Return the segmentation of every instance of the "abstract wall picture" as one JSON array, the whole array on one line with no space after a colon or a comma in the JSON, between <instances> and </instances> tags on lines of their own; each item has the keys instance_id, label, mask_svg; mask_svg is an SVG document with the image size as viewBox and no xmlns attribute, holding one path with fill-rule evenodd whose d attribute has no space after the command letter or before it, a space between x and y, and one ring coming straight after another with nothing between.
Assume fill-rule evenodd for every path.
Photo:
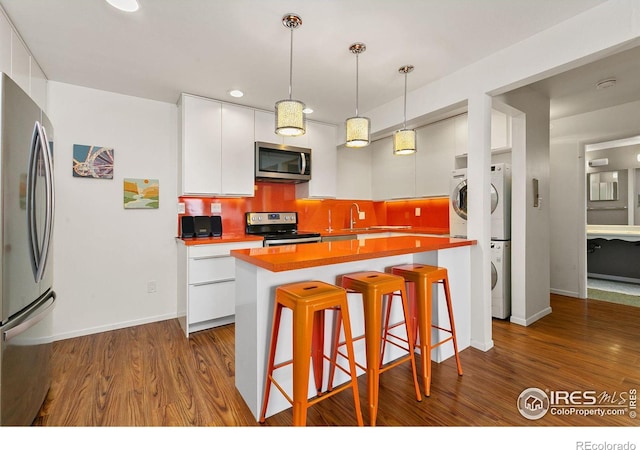
<instances>
[{"instance_id":1,"label":"abstract wall picture","mask_svg":"<svg viewBox=\"0 0 640 450\"><path fill-rule=\"evenodd\" d=\"M105 179L113 179L114 149L105 147L81 145L74 144L73 149L73 177Z\"/></svg>"},{"instance_id":2,"label":"abstract wall picture","mask_svg":"<svg viewBox=\"0 0 640 450\"><path fill-rule=\"evenodd\" d=\"M155 209L159 208L159 180L155 179L144 179L124 178L124 209Z\"/></svg>"}]
</instances>

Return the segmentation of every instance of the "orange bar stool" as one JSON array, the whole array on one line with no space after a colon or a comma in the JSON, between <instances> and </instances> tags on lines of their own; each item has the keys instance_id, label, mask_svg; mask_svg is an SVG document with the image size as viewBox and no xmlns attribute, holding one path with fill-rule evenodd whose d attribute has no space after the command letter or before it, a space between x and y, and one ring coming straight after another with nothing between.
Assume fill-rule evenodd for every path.
<instances>
[{"instance_id":1,"label":"orange bar stool","mask_svg":"<svg viewBox=\"0 0 640 450\"><path fill-rule=\"evenodd\" d=\"M406 282L413 285L411 296L415 302L415 306L412 310L412 328L414 329L412 346L420 348L422 372L425 392L426 396L430 396L431 374L431 350L448 342L452 341L457 367L458 375L463 375L459 356L453 311L449 286L448 273L447 269L439 267L421 264L408 264L390 268L393 274L403 277ZM432 289L433 283L443 284L450 327L449 329L432 324ZM446 332L451 335L437 343L432 343L431 330L433 328ZM393 328L385 325L385 336ZM416 345L416 334L419 334L419 344ZM414 332L416 327L420 333Z\"/></svg>"},{"instance_id":2,"label":"orange bar stool","mask_svg":"<svg viewBox=\"0 0 640 450\"><path fill-rule=\"evenodd\" d=\"M342 276L342 285L347 291L361 293L363 301L364 323L364 335L353 338L353 341L365 339L366 367L356 362L357 366L366 372L370 421L370 426L375 426L378 408L379 379L380 374L407 361L410 361L413 373L415 391L417 400L422 401L416 370L415 358L413 348L409 344L414 342L411 327L406 326L408 339L403 342L387 341L393 345L407 351L407 355L396 359L384 365L384 346L381 352L383 300L387 296L388 313L394 296L401 296L405 324L409 322L409 312L404 278L392 274L372 271L365 271ZM344 343L339 342L339 325L341 317L339 313L334 340L332 363L329 376L329 391L333 385L334 365L338 354L344 357L346 356L338 350Z\"/></svg>"},{"instance_id":3,"label":"orange bar stool","mask_svg":"<svg viewBox=\"0 0 640 450\"><path fill-rule=\"evenodd\" d=\"M293 426L306 426L307 408L350 387L353 391L355 411L358 425L363 426L363 421L360 406L351 328L349 317L346 289L319 281L308 281L283 285L276 288L273 321L267 371L262 409L259 422L264 423L272 383L276 386L293 407ZM324 353L324 315L327 310L340 311L344 330L349 370L337 365L344 372L350 374L351 381L342 385L338 388L321 396L323 361L328 358ZM292 310L293 355L291 360L275 364L275 356L283 307ZM293 366L293 397L292 399L274 378L274 371L289 365ZM318 396L308 400L310 360L313 360L315 382Z\"/></svg>"}]
</instances>

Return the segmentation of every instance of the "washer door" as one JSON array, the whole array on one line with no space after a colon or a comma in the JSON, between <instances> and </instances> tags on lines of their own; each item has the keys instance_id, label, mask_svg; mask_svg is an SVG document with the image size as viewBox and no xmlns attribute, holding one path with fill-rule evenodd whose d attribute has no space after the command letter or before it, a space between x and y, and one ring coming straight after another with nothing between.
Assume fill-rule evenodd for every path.
<instances>
[{"instance_id":1,"label":"washer door","mask_svg":"<svg viewBox=\"0 0 640 450\"><path fill-rule=\"evenodd\" d=\"M493 184L492 182L491 187L491 195L490 193L491 199L491 214L493 214L496 209L498 205L499 198L497 190Z\"/></svg>"},{"instance_id":2,"label":"washer door","mask_svg":"<svg viewBox=\"0 0 640 450\"><path fill-rule=\"evenodd\" d=\"M467 219L467 183L466 179L458 184L454 189L452 193L450 198L452 207L456 214L460 217L465 220Z\"/></svg>"},{"instance_id":3,"label":"washer door","mask_svg":"<svg viewBox=\"0 0 640 450\"><path fill-rule=\"evenodd\" d=\"M467 221L468 194L467 193L467 180L462 180L454 189L450 198L452 207L458 216ZM499 198L497 190L493 184L491 184L491 190L490 194L491 202L491 213L492 215L498 206Z\"/></svg>"},{"instance_id":4,"label":"washer door","mask_svg":"<svg viewBox=\"0 0 640 450\"><path fill-rule=\"evenodd\" d=\"M493 290L497 284L498 280L498 272L492 260L491 267L491 288L492 292Z\"/></svg>"}]
</instances>

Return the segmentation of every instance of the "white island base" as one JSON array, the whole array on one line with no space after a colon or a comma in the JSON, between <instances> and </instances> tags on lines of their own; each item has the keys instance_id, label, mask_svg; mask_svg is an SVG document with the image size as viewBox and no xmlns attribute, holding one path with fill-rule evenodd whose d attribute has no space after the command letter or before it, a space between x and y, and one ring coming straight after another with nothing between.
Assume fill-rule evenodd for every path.
<instances>
[{"instance_id":1,"label":"white island base","mask_svg":"<svg viewBox=\"0 0 640 450\"><path fill-rule=\"evenodd\" d=\"M385 257L285 271L273 272L236 258L235 373L237 389L258 421L262 404L274 302L275 288L282 284L311 280L317 280L335 284L338 276L355 272L375 270L383 272L392 266L411 263L435 265L448 269L459 351L469 347L471 338L470 247L465 246L440 250ZM275 363L289 360L291 356L291 313L285 309L283 314ZM354 337L363 333L362 312L362 300L360 294L349 294L348 298ZM272 388L266 417L292 407L277 389ZM434 296L433 323L448 327L448 317L444 300L438 302ZM292 370L289 366L274 373L286 392L291 393ZM432 354L432 361L440 362L454 355L452 344L446 344L435 349ZM365 365L364 339L356 343L356 360ZM326 321L325 353L329 354L332 323L328 316ZM392 320L401 318L400 302L395 301ZM336 374L336 385L347 381L348 376L338 370ZM309 398L316 395L313 375L310 375ZM384 360L395 359L403 354L398 348ZM326 384L329 363L325 360L324 384ZM434 343L442 339L434 329ZM439 295L442 299L442 288L438 288Z\"/></svg>"}]
</instances>

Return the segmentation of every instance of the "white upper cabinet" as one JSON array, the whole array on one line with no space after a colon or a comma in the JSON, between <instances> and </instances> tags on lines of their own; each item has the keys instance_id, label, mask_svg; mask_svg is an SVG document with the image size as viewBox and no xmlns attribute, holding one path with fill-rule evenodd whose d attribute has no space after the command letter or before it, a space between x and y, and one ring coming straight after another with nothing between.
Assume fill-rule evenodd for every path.
<instances>
[{"instance_id":1,"label":"white upper cabinet","mask_svg":"<svg viewBox=\"0 0 640 450\"><path fill-rule=\"evenodd\" d=\"M11 51L12 29L10 24L2 12L0 12L0 72L6 73L7 75L11 76Z\"/></svg>"},{"instance_id":2,"label":"white upper cabinet","mask_svg":"<svg viewBox=\"0 0 640 450\"><path fill-rule=\"evenodd\" d=\"M415 187L416 163L415 154L397 156L393 154L393 138L389 137L371 143L367 148L372 152L372 196L374 201L407 198L415 197ZM418 141L418 149L421 145Z\"/></svg>"},{"instance_id":3,"label":"white upper cabinet","mask_svg":"<svg viewBox=\"0 0 640 450\"><path fill-rule=\"evenodd\" d=\"M448 196L450 174L454 167L454 157L456 150L456 118L452 118L417 129L417 142L418 150L415 155L415 197L441 196Z\"/></svg>"},{"instance_id":4,"label":"white upper cabinet","mask_svg":"<svg viewBox=\"0 0 640 450\"><path fill-rule=\"evenodd\" d=\"M181 169L179 173L181 195L253 196L254 171L253 160L254 148L253 143L254 117L251 109L230 105L204 98L183 94L179 105L181 121Z\"/></svg>"},{"instance_id":5,"label":"white upper cabinet","mask_svg":"<svg viewBox=\"0 0 640 450\"><path fill-rule=\"evenodd\" d=\"M221 125L222 107L221 103L183 94L181 100L181 132L182 184L181 189L183 194L215 194L221 192Z\"/></svg>"},{"instance_id":6,"label":"white upper cabinet","mask_svg":"<svg viewBox=\"0 0 640 450\"><path fill-rule=\"evenodd\" d=\"M313 122L307 122L308 148L312 149L311 158L312 163L311 168L312 177L310 181L305 183L300 183L296 185L296 198L335 198L337 194L336 184L337 180L337 126L324 124Z\"/></svg>"},{"instance_id":7,"label":"white upper cabinet","mask_svg":"<svg viewBox=\"0 0 640 450\"><path fill-rule=\"evenodd\" d=\"M11 46L11 77L25 92L30 93L30 73L31 57L29 52L22 42L15 33L12 33Z\"/></svg>"},{"instance_id":8,"label":"white upper cabinet","mask_svg":"<svg viewBox=\"0 0 640 450\"><path fill-rule=\"evenodd\" d=\"M254 112L255 120L255 141L282 144L282 137L277 135L275 132L275 114L271 112L257 110Z\"/></svg>"},{"instance_id":9,"label":"white upper cabinet","mask_svg":"<svg viewBox=\"0 0 640 450\"><path fill-rule=\"evenodd\" d=\"M372 158L371 145L361 148L349 148L345 146L341 146L337 152L337 198L342 199L367 200L372 200Z\"/></svg>"},{"instance_id":10,"label":"white upper cabinet","mask_svg":"<svg viewBox=\"0 0 640 450\"><path fill-rule=\"evenodd\" d=\"M14 80L42 109L46 110L47 90L47 80L43 72L22 41L14 29L11 23L0 8L0 71L6 74Z\"/></svg>"},{"instance_id":11,"label":"white upper cabinet","mask_svg":"<svg viewBox=\"0 0 640 450\"><path fill-rule=\"evenodd\" d=\"M496 110L492 110L491 129L491 148L492 152L507 151L511 149L511 118L506 114ZM456 117L456 137L457 141L456 148L456 156L466 156L468 152L467 146L468 140L468 128L467 126L468 114L463 114Z\"/></svg>"},{"instance_id":12,"label":"white upper cabinet","mask_svg":"<svg viewBox=\"0 0 640 450\"><path fill-rule=\"evenodd\" d=\"M455 125L455 139L456 141L455 156L466 156L468 152L468 123L467 114L463 114L453 118Z\"/></svg>"},{"instance_id":13,"label":"white upper cabinet","mask_svg":"<svg viewBox=\"0 0 640 450\"><path fill-rule=\"evenodd\" d=\"M254 109L223 103L222 107L221 160L223 169L221 173L221 193L230 196L254 196L254 153L254 136L252 132L254 128Z\"/></svg>"},{"instance_id":14,"label":"white upper cabinet","mask_svg":"<svg viewBox=\"0 0 640 450\"><path fill-rule=\"evenodd\" d=\"M47 108L47 80L44 73L32 57L31 59L31 96L36 103L43 109L46 110Z\"/></svg>"},{"instance_id":15,"label":"white upper cabinet","mask_svg":"<svg viewBox=\"0 0 640 450\"><path fill-rule=\"evenodd\" d=\"M496 110L492 110L491 142L491 147L492 151L511 150L511 118L506 114Z\"/></svg>"}]
</instances>

